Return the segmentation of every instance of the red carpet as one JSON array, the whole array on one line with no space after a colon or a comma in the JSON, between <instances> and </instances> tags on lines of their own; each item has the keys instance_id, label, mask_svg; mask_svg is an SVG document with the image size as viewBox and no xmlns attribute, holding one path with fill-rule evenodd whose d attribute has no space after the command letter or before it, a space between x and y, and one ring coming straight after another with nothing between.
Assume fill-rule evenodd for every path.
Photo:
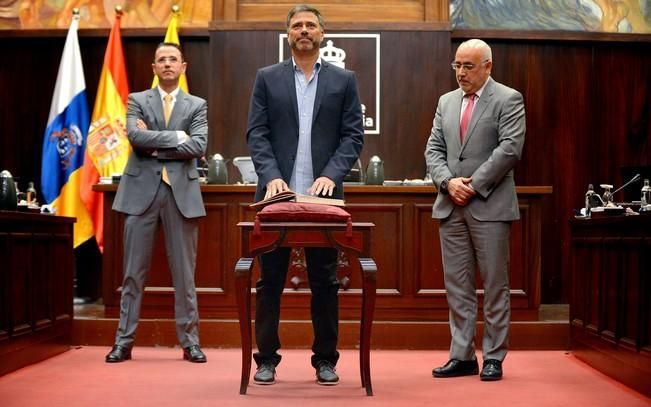
<instances>
[{"instance_id":1,"label":"red carpet","mask_svg":"<svg viewBox=\"0 0 651 407\"><path fill-rule=\"evenodd\" d=\"M350 406L354 405L405 406L538 406L603 406L616 407L651 406L651 400L604 376L563 351L511 351L505 363L505 379L499 382L483 383L477 376L448 379L432 379L431 368L447 361L447 351L389 351L375 350L371 352L372 379L375 396L367 397L359 382L357 351L343 350L337 371L341 378L341 385L329 387L315 385L314 371L309 365L310 350L283 350L284 359L278 369L277 385L271 386L250 385L247 396L238 395L241 353L238 349L204 349L208 359L207 364L193 364L182 361L180 349L135 347L132 361L110 365L102 361L109 349L104 347L85 347L75 349L40 363L0 377L0 405L4 407L45 406L173 406L284 406L297 407L304 402L310 406Z\"/></svg>"}]
</instances>

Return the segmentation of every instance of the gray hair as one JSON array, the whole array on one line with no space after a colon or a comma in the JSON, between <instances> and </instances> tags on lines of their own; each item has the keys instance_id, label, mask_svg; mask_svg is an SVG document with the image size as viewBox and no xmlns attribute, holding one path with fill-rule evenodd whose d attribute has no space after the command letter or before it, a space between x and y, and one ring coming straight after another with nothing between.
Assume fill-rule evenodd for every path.
<instances>
[{"instance_id":1,"label":"gray hair","mask_svg":"<svg viewBox=\"0 0 651 407\"><path fill-rule=\"evenodd\" d=\"M304 12L309 12L313 14L317 17L319 24L323 30L325 27L325 23L323 17L319 11L319 10L312 6L304 4L300 4L302 5L297 5L292 8L288 13L286 20L286 25L289 30L290 25L290 21L297 13Z\"/></svg>"},{"instance_id":2,"label":"gray hair","mask_svg":"<svg viewBox=\"0 0 651 407\"><path fill-rule=\"evenodd\" d=\"M481 57L483 61L490 60L492 61L492 52L490 47L487 43L480 39L472 39L465 41L460 44L459 49L463 48L467 48L480 49L481 51Z\"/></svg>"}]
</instances>

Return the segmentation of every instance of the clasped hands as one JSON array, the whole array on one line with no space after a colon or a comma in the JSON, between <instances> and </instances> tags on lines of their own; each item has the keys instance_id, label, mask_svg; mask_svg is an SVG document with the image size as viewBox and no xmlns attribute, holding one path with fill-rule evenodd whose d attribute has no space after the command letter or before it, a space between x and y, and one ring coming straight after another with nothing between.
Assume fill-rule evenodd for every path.
<instances>
[{"instance_id":1,"label":"clasped hands","mask_svg":"<svg viewBox=\"0 0 651 407\"><path fill-rule=\"evenodd\" d=\"M332 196L336 184L331 179L322 176L316 179L312 185L308 190L308 194L318 196L323 195L328 196ZM287 184L279 177L268 182L266 186L266 193L264 199L266 199L274 196L281 192L290 190Z\"/></svg>"},{"instance_id":2,"label":"clasped hands","mask_svg":"<svg viewBox=\"0 0 651 407\"><path fill-rule=\"evenodd\" d=\"M453 178L448 181L447 190L450 197L455 204L459 206L463 206L467 205L470 200L476 193L474 189L471 184L472 178L460 177L456 178Z\"/></svg>"}]
</instances>

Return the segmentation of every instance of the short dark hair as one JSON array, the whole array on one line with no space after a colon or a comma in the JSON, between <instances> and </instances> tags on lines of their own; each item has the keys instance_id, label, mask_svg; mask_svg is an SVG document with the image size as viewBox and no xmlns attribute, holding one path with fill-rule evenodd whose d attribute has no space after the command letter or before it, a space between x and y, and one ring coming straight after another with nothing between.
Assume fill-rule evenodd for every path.
<instances>
[{"instance_id":1,"label":"short dark hair","mask_svg":"<svg viewBox=\"0 0 651 407\"><path fill-rule=\"evenodd\" d=\"M322 29L325 29L325 24L324 19L319 10L312 6L304 4L300 4L302 5L297 5L290 9L287 16L286 23L288 29L290 25L290 21L297 13L304 12L310 12L316 16Z\"/></svg>"},{"instance_id":2,"label":"short dark hair","mask_svg":"<svg viewBox=\"0 0 651 407\"><path fill-rule=\"evenodd\" d=\"M157 45L155 52L160 48L165 47L171 47L175 48L180 52L181 56L181 59L183 62L184 58L182 49L179 44L174 43L170 42L162 42Z\"/></svg>"}]
</instances>

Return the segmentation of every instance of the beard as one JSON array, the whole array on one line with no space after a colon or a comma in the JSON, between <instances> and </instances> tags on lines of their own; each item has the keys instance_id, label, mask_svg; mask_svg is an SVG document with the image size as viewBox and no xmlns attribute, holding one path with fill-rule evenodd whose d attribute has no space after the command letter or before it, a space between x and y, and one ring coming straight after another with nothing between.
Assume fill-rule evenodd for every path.
<instances>
[{"instance_id":1,"label":"beard","mask_svg":"<svg viewBox=\"0 0 651 407\"><path fill-rule=\"evenodd\" d=\"M290 41L290 48L296 51L305 51L317 49L319 48L320 42L313 38L307 37L302 37ZM310 40L310 45L309 45L301 40Z\"/></svg>"}]
</instances>

